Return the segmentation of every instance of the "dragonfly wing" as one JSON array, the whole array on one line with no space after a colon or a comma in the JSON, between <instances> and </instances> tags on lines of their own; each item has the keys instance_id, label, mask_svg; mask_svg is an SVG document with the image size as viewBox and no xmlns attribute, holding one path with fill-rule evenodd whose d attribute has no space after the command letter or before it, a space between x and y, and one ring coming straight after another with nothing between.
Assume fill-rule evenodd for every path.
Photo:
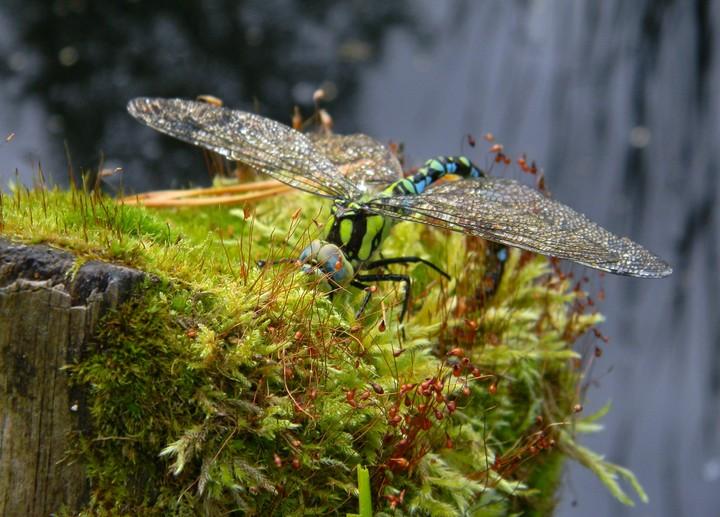
<instances>
[{"instance_id":1,"label":"dragonfly wing","mask_svg":"<svg viewBox=\"0 0 720 517\"><path fill-rule=\"evenodd\" d=\"M358 185L366 184L386 186L403 177L402 167L396 156L382 143L364 134L341 135L309 134L315 145L344 175L352 183Z\"/></svg>"},{"instance_id":2,"label":"dragonfly wing","mask_svg":"<svg viewBox=\"0 0 720 517\"><path fill-rule=\"evenodd\" d=\"M482 237L489 240L543 254L570 260L597 269L623 275L652 278L667 276L673 271L668 264L638 244L625 237L618 237L562 203L551 200L538 191L510 179L490 178L485 177L437 184L418 196L377 197L369 202L369 209L398 218L430 224Z\"/></svg>"},{"instance_id":3,"label":"dragonfly wing","mask_svg":"<svg viewBox=\"0 0 720 517\"><path fill-rule=\"evenodd\" d=\"M247 164L290 186L325 197L355 197L361 193L306 136L279 122L250 113L234 110L205 103L181 99L137 98L129 102L127 108L132 116L152 128L181 140L215 152L233 160Z\"/></svg>"}]
</instances>

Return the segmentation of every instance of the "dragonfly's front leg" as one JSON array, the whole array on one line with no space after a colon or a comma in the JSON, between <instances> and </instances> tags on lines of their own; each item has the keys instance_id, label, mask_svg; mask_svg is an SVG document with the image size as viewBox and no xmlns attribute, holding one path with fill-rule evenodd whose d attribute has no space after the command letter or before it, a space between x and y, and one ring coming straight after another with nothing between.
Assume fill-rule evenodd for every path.
<instances>
[{"instance_id":1,"label":"dragonfly's front leg","mask_svg":"<svg viewBox=\"0 0 720 517\"><path fill-rule=\"evenodd\" d=\"M409 307L410 285L410 278L408 275L388 274L379 274L377 275L357 275L351 285L365 287L361 282L389 281L396 282L402 282L404 285L404 294L402 311L400 317L400 321L403 321ZM360 313L363 310L369 301L372 291L368 289L362 304Z\"/></svg>"},{"instance_id":2,"label":"dragonfly's front leg","mask_svg":"<svg viewBox=\"0 0 720 517\"><path fill-rule=\"evenodd\" d=\"M284 259L280 259L274 260L269 262L265 260L257 260L256 263L257 267L263 268L269 265L272 266L283 264L294 264L298 263L298 259L286 258L282 258Z\"/></svg>"},{"instance_id":3,"label":"dragonfly's front leg","mask_svg":"<svg viewBox=\"0 0 720 517\"><path fill-rule=\"evenodd\" d=\"M368 286L357 281L353 280L350 285L357 288L365 291L365 295L361 304L355 315L356 319L360 317L363 313L367 306L374 290L371 286Z\"/></svg>"}]
</instances>

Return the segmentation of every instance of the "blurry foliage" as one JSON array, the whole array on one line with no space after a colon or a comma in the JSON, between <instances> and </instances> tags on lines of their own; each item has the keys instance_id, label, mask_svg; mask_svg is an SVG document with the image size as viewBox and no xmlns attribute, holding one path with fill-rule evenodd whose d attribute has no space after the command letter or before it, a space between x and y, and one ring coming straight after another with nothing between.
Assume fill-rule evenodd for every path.
<instances>
[{"instance_id":1,"label":"blurry foliage","mask_svg":"<svg viewBox=\"0 0 720 517\"><path fill-rule=\"evenodd\" d=\"M72 457L86 465L92 491L86 515L223 515L236 510L247 515L343 514L358 511L356 466L369 466L375 515L545 515L553 509L564 458L573 457L594 471L620 501L633 503L616 481L626 478L642 500L646 498L632 475L574 442L576 432L599 430L595 417L580 417L578 396L584 365L572 346L601 320L579 283L551 266L546 258L513 250L501 271L492 259L495 249L480 240L408 223L397 224L382 251L388 256L418 255L444 266L453 278L447 283L423 266L412 267L414 303L404 326L397 321L399 294L393 286L382 286L360 320L353 315L363 293L355 290L329 298L320 282L299 272L293 264L258 269L256 259L296 256L299 248L320 233L327 214L318 198L300 195L265 201L251 211L219 209L154 211L118 205L100 193L47 191L41 186L35 189L16 188L10 195L0 195L0 233L15 240L50 243L74 250L82 260L91 256L140 268L153 276L131 302L105 316L88 352L67 370L74 382L88 389L89 429L78 435Z\"/></svg>"}]
</instances>

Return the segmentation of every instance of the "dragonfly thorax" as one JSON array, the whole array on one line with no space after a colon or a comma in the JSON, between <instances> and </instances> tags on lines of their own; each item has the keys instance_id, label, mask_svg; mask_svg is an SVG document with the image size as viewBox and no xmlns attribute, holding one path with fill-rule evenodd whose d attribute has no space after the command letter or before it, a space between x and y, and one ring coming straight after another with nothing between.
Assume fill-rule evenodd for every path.
<instances>
[{"instance_id":1,"label":"dragonfly thorax","mask_svg":"<svg viewBox=\"0 0 720 517\"><path fill-rule=\"evenodd\" d=\"M391 222L383 216L367 210L358 202L344 202L338 201L333 206L333 213L326 238L327 242L335 245L341 249L347 259L358 269L361 264L369 260L377 250L386 236L391 226Z\"/></svg>"}]
</instances>

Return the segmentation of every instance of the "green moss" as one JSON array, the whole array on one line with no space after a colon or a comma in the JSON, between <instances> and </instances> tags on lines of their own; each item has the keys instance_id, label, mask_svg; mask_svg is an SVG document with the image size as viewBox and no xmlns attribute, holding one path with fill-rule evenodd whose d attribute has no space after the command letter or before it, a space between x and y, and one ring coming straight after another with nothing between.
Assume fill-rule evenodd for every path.
<instances>
[{"instance_id":1,"label":"green moss","mask_svg":"<svg viewBox=\"0 0 720 517\"><path fill-rule=\"evenodd\" d=\"M382 286L360 321L353 316L362 292L340 293L331 301L324 287L289 265L258 270L255 260L296 256L304 243L322 234L322 202L299 194L265 202L248 215L240 209L192 209L157 212L121 205L102 195L37 189L0 196L0 228L4 235L25 242L46 242L75 251L80 260L99 258L137 267L154 275L129 303L105 315L88 353L69 368L75 383L86 388L90 427L77 437L74 455L87 466L92 495L86 515L176 514L181 515L240 513L251 515L343 514L357 511L356 467L369 466L376 514L472 515L545 514L552 509L564 459L571 456L591 468L620 500L632 502L614 479L619 475L635 483L634 477L576 444L572 430L592 429L593 423L579 420L573 409L582 372L572 343L600 321L601 315L587 311L586 294L551 269L546 259L513 250L499 277L492 246L475 239L406 223L397 225L382 252L387 256L419 255L442 265L453 277L448 283L424 266L408 268L413 278L413 308L405 325L398 323L398 294L393 286Z\"/></svg>"},{"instance_id":2,"label":"green moss","mask_svg":"<svg viewBox=\"0 0 720 517\"><path fill-rule=\"evenodd\" d=\"M74 384L88 387L88 409L91 420L91 430L80 437L76 453L86 466L93 486L94 510L112 508L119 513L135 514L139 508L159 514L173 507L179 491L183 489L182 480L170 476L165 465L158 461L158 451L184 431L184 427L203 416L202 408L195 397L203 382L201 376L189 367L192 356L188 347L189 341L179 322L189 312L187 303L178 312L176 298L168 299L169 287L147 285L142 297L137 297L104 317L90 345L88 356L69 368Z\"/></svg>"}]
</instances>

